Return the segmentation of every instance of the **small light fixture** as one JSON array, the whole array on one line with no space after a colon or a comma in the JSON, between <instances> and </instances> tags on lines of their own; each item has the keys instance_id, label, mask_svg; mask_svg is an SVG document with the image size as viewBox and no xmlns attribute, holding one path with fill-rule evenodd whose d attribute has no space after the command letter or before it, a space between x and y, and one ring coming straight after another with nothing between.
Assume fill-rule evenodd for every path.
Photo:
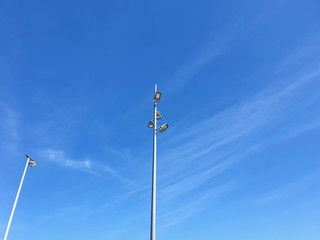
<instances>
[{"instance_id":1,"label":"small light fixture","mask_svg":"<svg viewBox=\"0 0 320 240\"><path fill-rule=\"evenodd\" d=\"M154 122L152 121L150 121L148 125L148 128L153 128L154 126Z\"/></svg>"},{"instance_id":2,"label":"small light fixture","mask_svg":"<svg viewBox=\"0 0 320 240\"><path fill-rule=\"evenodd\" d=\"M160 102L161 94L161 92L156 92L154 98L154 102Z\"/></svg>"},{"instance_id":3,"label":"small light fixture","mask_svg":"<svg viewBox=\"0 0 320 240\"><path fill-rule=\"evenodd\" d=\"M165 124L159 127L159 132L163 133L168 127L168 123Z\"/></svg>"},{"instance_id":4,"label":"small light fixture","mask_svg":"<svg viewBox=\"0 0 320 240\"><path fill-rule=\"evenodd\" d=\"M160 112L158 111L156 114L157 121L159 119L162 119Z\"/></svg>"},{"instance_id":5,"label":"small light fixture","mask_svg":"<svg viewBox=\"0 0 320 240\"><path fill-rule=\"evenodd\" d=\"M29 163L28 162L29 166L33 167L36 167L35 160L34 160L30 158Z\"/></svg>"}]
</instances>

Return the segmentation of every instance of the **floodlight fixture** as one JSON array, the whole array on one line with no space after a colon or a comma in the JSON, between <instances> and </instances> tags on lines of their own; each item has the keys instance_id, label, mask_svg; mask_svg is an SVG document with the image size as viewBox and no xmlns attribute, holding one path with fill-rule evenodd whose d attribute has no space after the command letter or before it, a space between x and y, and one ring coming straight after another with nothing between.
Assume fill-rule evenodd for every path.
<instances>
[{"instance_id":1,"label":"floodlight fixture","mask_svg":"<svg viewBox=\"0 0 320 240\"><path fill-rule=\"evenodd\" d=\"M161 92L156 92L154 98L154 102L160 102L161 96Z\"/></svg>"},{"instance_id":2,"label":"floodlight fixture","mask_svg":"<svg viewBox=\"0 0 320 240\"><path fill-rule=\"evenodd\" d=\"M158 111L156 115L157 120L160 119L162 119L162 117L159 111Z\"/></svg>"},{"instance_id":3,"label":"floodlight fixture","mask_svg":"<svg viewBox=\"0 0 320 240\"><path fill-rule=\"evenodd\" d=\"M159 132L163 133L168 127L168 123L165 124L159 127Z\"/></svg>"},{"instance_id":4,"label":"floodlight fixture","mask_svg":"<svg viewBox=\"0 0 320 240\"><path fill-rule=\"evenodd\" d=\"M33 167L37 167L36 166L35 160L31 159L30 158L28 165L29 163L29 166Z\"/></svg>"},{"instance_id":5,"label":"floodlight fixture","mask_svg":"<svg viewBox=\"0 0 320 240\"><path fill-rule=\"evenodd\" d=\"M148 128L153 128L154 126L154 121L150 121L148 125Z\"/></svg>"}]
</instances>

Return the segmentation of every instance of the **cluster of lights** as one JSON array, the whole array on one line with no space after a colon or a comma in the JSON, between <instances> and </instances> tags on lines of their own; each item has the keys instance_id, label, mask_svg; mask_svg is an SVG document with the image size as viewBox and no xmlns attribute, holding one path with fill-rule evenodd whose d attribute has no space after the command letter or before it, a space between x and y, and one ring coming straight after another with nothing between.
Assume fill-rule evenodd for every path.
<instances>
[{"instance_id":1,"label":"cluster of lights","mask_svg":"<svg viewBox=\"0 0 320 240\"><path fill-rule=\"evenodd\" d=\"M161 92L156 91L155 95L153 99L155 103L156 103L160 102L161 96ZM168 123L163 124L165 125L160 126L157 130L161 133L163 133L168 127ZM159 111L157 111L156 116L156 120L163 119L162 118L162 117ZM154 122L155 120L151 120L148 125L149 128L154 128Z\"/></svg>"}]
</instances>

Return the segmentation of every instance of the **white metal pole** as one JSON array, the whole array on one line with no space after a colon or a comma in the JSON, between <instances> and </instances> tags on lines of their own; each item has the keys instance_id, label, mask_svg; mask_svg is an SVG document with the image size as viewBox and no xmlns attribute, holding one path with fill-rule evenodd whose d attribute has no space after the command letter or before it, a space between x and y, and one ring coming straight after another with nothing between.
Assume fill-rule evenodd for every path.
<instances>
[{"instance_id":1,"label":"white metal pole","mask_svg":"<svg viewBox=\"0 0 320 240\"><path fill-rule=\"evenodd\" d=\"M155 235L156 229L156 147L157 141L156 143L157 127L157 103L158 102L154 101L154 120L153 139L153 172L152 177L153 175L152 184L152 201L151 220L151 234L150 238L151 240L155 240L156 238L156 233ZM157 91L157 85L155 85L155 94Z\"/></svg>"},{"instance_id":2,"label":"white metal pole","mask_svg":"<svg viewBox=\"0 0 320 240\"><path fill-rule=\"evenodd\" d=\"M29 161L30 161L30 157L28 157L27 160L25 167L20 184L18 190L14 203L9 220L7 226L3 240L6 240L7 238L7 237L10 227L13 216L16 206L20 193L21 189L24 179L28 165Z\"/></svg>"}]
</instances>

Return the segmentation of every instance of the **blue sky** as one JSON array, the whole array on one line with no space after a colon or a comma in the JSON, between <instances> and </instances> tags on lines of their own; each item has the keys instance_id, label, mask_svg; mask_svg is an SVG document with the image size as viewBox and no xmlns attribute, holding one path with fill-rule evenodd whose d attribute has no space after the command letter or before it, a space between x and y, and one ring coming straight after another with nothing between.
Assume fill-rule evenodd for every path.
<instances>
[{"instance_id":1,"label":"blue sky","mask_svg":"<svg viewBox=\"0 0 320 240\"><path fill-rule=\"evenodd\" d=\"M169 129L158 137L157 239L281 240L320 239L320 145L320 4L317 0L205 1L88 1L5 1L0 4L0 156L3 162L0 171L0 231L4 233L26 159L26 152L37 161L37 168L28 168L8 239L16 240L53 239L141 240L149 238L152 154L152 131L146 127L153 110L153 89L155 82L163 93L159 108L165 121L169 123Z\"/></svg>"}]
</instances>

